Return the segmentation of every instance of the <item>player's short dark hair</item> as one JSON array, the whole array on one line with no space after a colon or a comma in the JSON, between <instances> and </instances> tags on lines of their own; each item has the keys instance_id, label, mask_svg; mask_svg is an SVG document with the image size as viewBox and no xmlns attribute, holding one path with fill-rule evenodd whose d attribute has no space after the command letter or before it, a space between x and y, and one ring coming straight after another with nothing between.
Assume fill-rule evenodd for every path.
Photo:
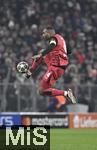
<instances>
[{"instance_id":1,"label":"player's short dark hair","mask_svg":"<svg viewBox=\"0 0 97 150\"><path fill-rule=\"evenodd\" d=\"M44 28L51 32L55 34L55 30L52 26L48 25L48 26Z\"/></svg>"},{"instance_id":2,"label":"player's short dark hair","mask_svg":"<svg viewBox=\"0 0 97 150\"><path fill-rule=\"evenodd\" d=\"M55 29L51 26L49 25L45 28L48 30L53 30Z\"/></svg>"}]
</instances>

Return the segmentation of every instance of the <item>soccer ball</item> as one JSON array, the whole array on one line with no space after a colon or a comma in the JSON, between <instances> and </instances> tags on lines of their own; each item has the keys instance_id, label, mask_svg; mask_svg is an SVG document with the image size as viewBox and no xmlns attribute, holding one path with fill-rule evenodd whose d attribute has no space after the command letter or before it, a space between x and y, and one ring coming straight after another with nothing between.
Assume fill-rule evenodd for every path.
<instances>
[{"instance_id":1,"label":"soccer ball","mask_svg":"<svg viewBox=\"0 0 97 150\"><path fill-rule=\"evenodd\" d=\"M20 73L26 73L29 67L28 63L24 61L20 62L17 64L17 71Z\"/></svg>"}]
</instances>

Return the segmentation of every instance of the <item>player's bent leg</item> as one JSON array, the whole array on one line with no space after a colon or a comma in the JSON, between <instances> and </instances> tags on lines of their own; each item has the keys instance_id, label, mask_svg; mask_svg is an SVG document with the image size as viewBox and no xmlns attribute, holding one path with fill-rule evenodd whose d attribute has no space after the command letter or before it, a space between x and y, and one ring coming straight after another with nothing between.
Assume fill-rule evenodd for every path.
<instances>
[{"instance_id":1,"label":"player's bent leg","mask_svg":"<svg viewBox=\"0 0 97 150\"><path fill-rule=\"evenodd\" d=\"M58 97L56 96L63 96L68 99L68 100L74 104L78 103L77 102L75 96L74 96L72 91L73 90L69 89L66 91L56 89L52 88L49 88L43 91L44 95L52 96L56 97L54 96ZM64 103L66 102L65 100Z\"/></svg>"},{"instance_id":2,"label":"player's bent leg","mask_svg":"<svg viewBox=\"0 0 97 150\"><path fill-rule=\"evenodd\" d=\"M73 93L71 89L69 89L66 91L56 89L52 88L44 89L40 88L39 91L40 94L42 95L46 95L55 97L59 96L63 96L69 100L65 101L67 100L65 98L64 105L67 101L73 102L71 103L75 104L77 103L75 96L74 97ZM58 100L59 102L59 99ZM62 103L63 103L63 102L62 101Z\"/></svg>"},{"instance_id":3,"label":"player's bent leg","mask_svg":"<svg viewBox=\"0 0 97 150\"><path fill-rule=\"evenodd\" d=\"M44 90L44 94L50 96L58 96L63 95L64 97L64 91L62 90L57 89L53 88L49 88Z\"/></svg>"},{"instance_id":4,"label":"player's bent leg","mask_svg":"<svg viewBox=\"0 0 97 150\"><path fill-rule=\"evenodd\" d=\"M49 70L47 70L47 71L42 78L39 85L39 89L38 90L40 95L46 95L45 92L45 90L51 87L51 85L50 81L52 77L53 71Z\"/></svg>"},{"instance_id":5,"label":"player's bent leg","mask_svg":"<svg viewBox=\"0 0 97 150\"><path fill-rule=\"evenodd\" d=\"M39 92L41 95L46 95L55 97L56 96L64 96L67 100L72 102L74 105L76 102L76 100L73 94L71 89L70 89L66 91L61 90L53 88L52 87L55 82L56 84L56 82L59 77L59 75L55 77L55 73L57 73L51 70L48 70L44 76L43 77L40 83Z\"/></svg>"},{"instance_id":6,"label":"player's bent leg","mask_svg":"<svg viewBox=\"0 0 97 150\"><path fill-rule=\"evenodd\" d=\"M49 69L43 77L41 81L40 80L39 93L42 95L55 96L63 95L64 97L64 91L62 90L56 89L51 87L56 83L57 80L54 78L54 72L53 71L49 71Z\"/></svg>"}]
</instances>

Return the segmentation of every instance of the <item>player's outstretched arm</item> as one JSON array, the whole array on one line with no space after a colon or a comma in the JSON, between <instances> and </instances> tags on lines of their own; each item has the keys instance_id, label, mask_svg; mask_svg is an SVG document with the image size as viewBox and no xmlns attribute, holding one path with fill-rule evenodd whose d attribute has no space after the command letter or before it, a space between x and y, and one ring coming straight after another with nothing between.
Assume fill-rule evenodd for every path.
<instances>
[{"instance_id":1,"label":"player's outstretched arm","mask_svg":"<svg viewBox=\"0 0 97 150\"><path fill-rule=\"evenodd\" d=\"M27 71L26 74L26 76L28 79L37 68L41 63L42 61L42 57L41 56L36 58L35 58L31 66ZM36 55L35 54L35 56L36 56ZM33 57L34 57L34 56L33 55Z\"/></svg>"},{"instance_id":2,"label":"player's outstretched arm","mask_svg":"<svg viewBox=\"0 0 97 150\"><path fill-rule=\"evenodd\" d=\"M43 56L42 55L41 53L33 56L32 57L32 58L34 61Z\"/></svg>"}]
</instances>

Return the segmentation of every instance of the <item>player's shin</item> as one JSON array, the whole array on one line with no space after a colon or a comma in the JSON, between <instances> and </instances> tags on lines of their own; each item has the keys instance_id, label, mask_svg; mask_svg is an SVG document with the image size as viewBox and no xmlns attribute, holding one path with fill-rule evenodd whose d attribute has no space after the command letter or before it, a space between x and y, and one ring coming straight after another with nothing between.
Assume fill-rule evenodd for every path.
<instances>
[{"instance_id":1,"label":"player's shin","mask_svg":"<svg viewBox=\"0 0 97 150\"><path fill-rule=\"evenodd\" d=\"M43 91L44 95L54 96L58 96L61 95L62 96L63 95L64 97L64 91L62 90L51 88L49 88Z\"/></svg>"}]
</instances>

